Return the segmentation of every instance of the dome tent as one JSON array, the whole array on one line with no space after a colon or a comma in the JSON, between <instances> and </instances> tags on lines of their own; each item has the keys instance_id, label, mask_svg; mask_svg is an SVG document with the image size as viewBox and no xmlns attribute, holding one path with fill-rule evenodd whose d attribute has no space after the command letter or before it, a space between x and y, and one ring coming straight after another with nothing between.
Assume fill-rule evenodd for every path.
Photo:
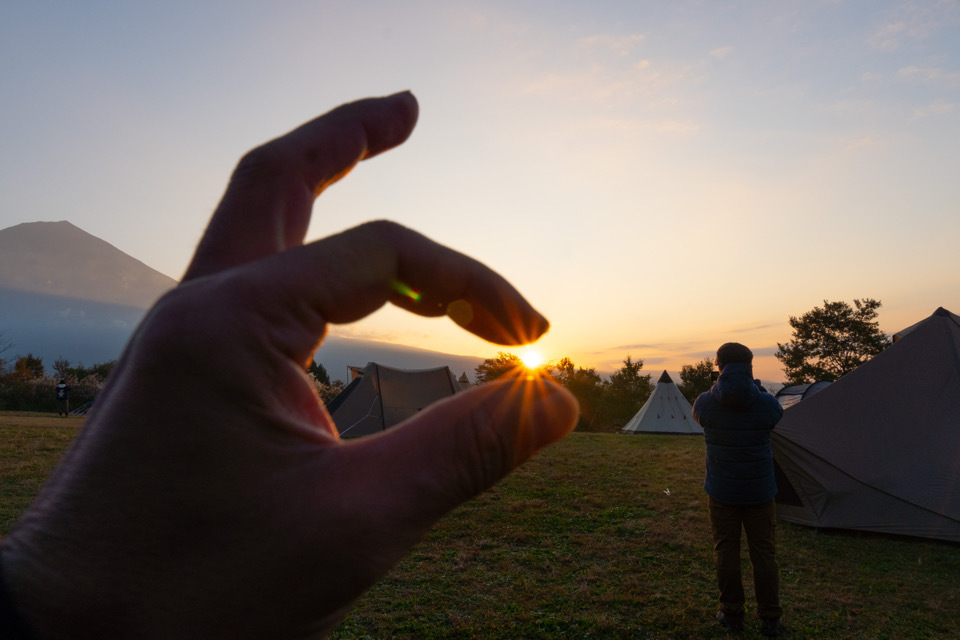
<instances>
[{"instance_id":1,"label":"dome tent","mask_svg":"<svg viewBox=\"0 0 960 640\"><path fill-rule=\"evenodd\" d=\"M803 400L808 398L822 390L832 383L829 381L818 381L813 383L785 386L776 392L775 396L783 408L788 408Z\"/></svg>"},{"instance_id":2,"label":"dome tent","mask_svg":"<svg viewBox=\"0 0 960 640\"><path fill-rule=\"evenodd\" d=\"M881 353L813 396L790 408L772 434L778 486L778 515L785 521L818 527L850 529L960 541L960 398L960 320L942 307Z\"/></svg>"},{"instance_id":3,"label":"dome tent","mask_svg":"<svg viewBox=\"0 0 960 640\"><path fill-rule=\"evenodd\" d=\"M329 404L327 408L341 437L348 438L370 435L390 428L435 402L460 391L461 387L448 367L419 370L409 370L397 369L371 362L366 365L343 391Z\"/></svg>"}]
</instances>

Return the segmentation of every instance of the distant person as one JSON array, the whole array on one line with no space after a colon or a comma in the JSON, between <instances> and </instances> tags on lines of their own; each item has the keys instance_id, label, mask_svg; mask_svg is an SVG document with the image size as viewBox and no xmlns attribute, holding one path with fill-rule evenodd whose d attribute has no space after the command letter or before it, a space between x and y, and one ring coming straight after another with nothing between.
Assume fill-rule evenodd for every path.
<instances>
[{"instance_id":1,"label":"distant person","mask_svg":"<svg viewBox=\"0 0 960 640\"><path fill-rule=\"evenodd\" d=\"M95 639L158 638L317 638L334 629L360 595L385 574L447 511L485 490L541 448L572 431L580 411L573 396L552 379L507 379L477 386L439 402L380 435L343 442L303 371L330 325L357 321L389 302L423 316L452 315L467 330L496 343L516 345L537 339L549 324L505 279L476 261L392 222L372 222L304 246L314 198L360 162L404 142L417 122L418 104L409 92L344 105L251 152L241 160L180 285L157 302L131 338L85 426L43 490L0 547L0 637ZM155 403L159 388L174 401Z\"/></svg>"},{"instance_id":2,"label":"distant person","mask_svg":"<svg viewBox=\"0 0 960 640\"><path fill-rule=\"evenodd\" d=\"M720 371L718 379L709 391L702 393L693 404L693 415L704 431L706 446L706 477L704 487L708 495L709 512L716 556L716 570L721 606L716 618L729 630L737 633L743 629L745 599L740 566L741 529L746 533L753 573L758 616L761 620L761 632L767 636L779 636L782 632L778 566L775 556L776 512L774 498L777 492L770 434L784 413L781 405L754 380L752 370L753 353L740 343L726 343L717 350L716 363Z\"/></svg>"},{"instance_id":3,"label":"distant person","mask_svg":"<svg viewBox=\"0 0 960 640\"><path fill-rule=\"evenodd\" d=\"M55 388L55 394L58 411L58 416L62 416L67 417L69 414L69 396L71 388L62 378Z\"/></svg>"}]
</instances>

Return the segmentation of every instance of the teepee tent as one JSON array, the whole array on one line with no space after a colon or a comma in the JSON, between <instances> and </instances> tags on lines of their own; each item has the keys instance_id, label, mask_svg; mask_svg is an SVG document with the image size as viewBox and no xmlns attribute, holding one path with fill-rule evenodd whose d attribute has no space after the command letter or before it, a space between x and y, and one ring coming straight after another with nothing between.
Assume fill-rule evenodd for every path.
<instances>
[{"instance_id":1,"label":"teepee tent","mask_svg":"<svg viewBox=\"0 0 960 640\"><path fill-rule=\"evenodd\" d=\"M436 401L460 391L461 387L448 367L422 370L405 370L392 368L375 363L368 363L344 390L329 404L327 408L341 436L347 438L364 436L383 431L401 422Z\"/></svg>"},{"instance_id":2,"label":"teepee tent","mask_svg":"<svg viewBox=\"0 0 960 640\"><path fill-rule=\"evenodd\" d=\"M676 386L667 372L664 370L650 398L622 429L621 433L648 433L702 435L704 430L692 418L692 407Z\"/></svg>"},{"instance_id":3,"label":"teepee tent","mask_svg":"<svg viewBox=\"0 0 960 640\"><path fill-rule=\"evenodd\" d=\"M881 353L816 394L788 409L772 435L778 486L778 514L785 521L826 528L843 528L960 541L960 338L960 318L941 308L916 326Z\"/></svg>"}]
</instances>

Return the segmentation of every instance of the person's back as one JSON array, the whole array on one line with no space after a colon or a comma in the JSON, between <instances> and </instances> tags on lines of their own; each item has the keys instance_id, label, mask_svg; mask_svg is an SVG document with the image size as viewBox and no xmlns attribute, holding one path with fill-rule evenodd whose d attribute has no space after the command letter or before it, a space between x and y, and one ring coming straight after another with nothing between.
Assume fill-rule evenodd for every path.
<instances>
[{"instance_id":1,"label":"person's back","mask_svg":"<svg viewBox=\"0 0 960 640\"><path fill-rule=\"evenodd\" d=\"M65 380L60 380L59 384L55 388L55 397L58 409L58 415L63 416L69 416L69 395L71 387L67 385Z\"/></svg>"},{"instance_id":2,"label":"person's back","mask_svg":"<svg viewBox=\"0 0 960 640\"><path fill-rule=\"evenodd\" d=\"M783 409L773 396L761 391L753 380L751 364L726 364L715 385L696 399L693 409L694 416L703 429L707 448L705 489L710 497L722 503L742 505L756 505L772 499L776 493L770 433L783 414Z\"/></svg>"},{"instance_id":3,"label":"person's back","mask_svg":"<svg viewBox=\"0 0 960 640\"><path fill-rule=\"evenodd\" d=\"M716 569L721 605L716 618L729 630L738 631L743 629L745 599L740 566L740 538L742 529L746 531L754 577L758 616L762 619L761 632L769 636L779 635L782 629L779 593L779 572L775 557L776 509L774 499L777 491L770 434L784 412L776 399L764 391L752 377L752 351L740 343L726 343L717 350L718 379L711 389L697 397L693 407L693 415L704 431L707 453L704 487L709 497L709 511L716 558Z\"/></svg>"}]
</instances>

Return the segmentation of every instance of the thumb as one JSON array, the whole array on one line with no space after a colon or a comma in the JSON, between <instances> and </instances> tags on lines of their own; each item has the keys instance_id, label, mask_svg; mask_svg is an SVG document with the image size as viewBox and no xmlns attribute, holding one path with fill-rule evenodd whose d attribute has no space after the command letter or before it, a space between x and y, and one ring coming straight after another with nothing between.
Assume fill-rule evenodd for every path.
<instances>
[{"instance_id":1,"label":"thumb","mask_svg":"<svg viewBox=\"0 0 960 640\"><path fill-rule=\"evenodd\" d=\"M395 506L400 521L417 522L425 529L446 512L490 487L545 446L566 436L575 426L580 408L573 395L553 379L540 375L492 382L458 394L426 409L396 428L369 439L362 445L365 469L378 469L390 482L384 485L393 496L387 503Z\"/></svg>"}]
</instances>

